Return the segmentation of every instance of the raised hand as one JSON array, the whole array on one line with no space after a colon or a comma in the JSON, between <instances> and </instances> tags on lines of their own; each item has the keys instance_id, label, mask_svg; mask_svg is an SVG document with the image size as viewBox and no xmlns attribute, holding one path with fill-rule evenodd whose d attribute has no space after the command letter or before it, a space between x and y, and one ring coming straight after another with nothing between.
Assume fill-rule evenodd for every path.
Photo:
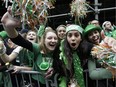
<instances>
[{"instance_id":1,"label":"raised hand","mask_svg":"<svg viewBox=\"0 0 116 87\"><path fill-rule=\"evenodd\" d=\"M5 31L7 32L7 34L10 38L14 38L18 36L18 32L14 29L20 26L21 22L21 21L16 18L12 17L11 7L9 6L6 13L4 14L1 20L2 23Z\"/></svg>"},{"instance_id":2,"label":"raised hand","mask_svg":"<svg viewBox=\"0 0 116 87\"><path fill-rule=\"evenodd\" d=\"M21 22L21 21L13 17L12 18L12 14L11 7L9 6L6 13L4 14L1 20L1 21L3 24L5 28L9 28L10 29L15 28L20 26Z\"/></svg>"}]
</instances>

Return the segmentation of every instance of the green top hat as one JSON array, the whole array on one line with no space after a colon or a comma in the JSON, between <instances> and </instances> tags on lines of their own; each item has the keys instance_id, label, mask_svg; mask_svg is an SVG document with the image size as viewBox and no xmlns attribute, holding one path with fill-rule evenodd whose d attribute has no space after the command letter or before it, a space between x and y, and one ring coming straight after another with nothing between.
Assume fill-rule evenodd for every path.
<instances>
[{"instance_id":1,"label":"green top hat","mask_svg":"<svg viewBox=\"0 0 116 87\"><path fill-rule=\"evenodd\" d=\"M99 26L96 26L92 24L88 24L90 25L87 25L83 33L84 33L84 37L86 37L90 31L95 30L101 31L103 29Z\"/></svg>"}]
</instances>

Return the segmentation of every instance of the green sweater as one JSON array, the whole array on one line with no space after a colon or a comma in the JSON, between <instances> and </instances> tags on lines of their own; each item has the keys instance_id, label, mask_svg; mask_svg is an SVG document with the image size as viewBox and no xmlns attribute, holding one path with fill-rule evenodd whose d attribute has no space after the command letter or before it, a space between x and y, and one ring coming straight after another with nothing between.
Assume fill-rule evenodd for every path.
<instances>
[{"instance_id":1,"label":"green sweater","mask_svg":"<svg viewBox=\"0 0 116 87\"><path fill-rule=\"evenodd\" d=\"M96 64L97 61L95 59L89 58L88 62L88 66L89 74L90 78L94 80L107 79L112 78L112 75L110 71L106 69L101 67L99 68L97 68L97 62Z\"/></svg>"}]
</instances>

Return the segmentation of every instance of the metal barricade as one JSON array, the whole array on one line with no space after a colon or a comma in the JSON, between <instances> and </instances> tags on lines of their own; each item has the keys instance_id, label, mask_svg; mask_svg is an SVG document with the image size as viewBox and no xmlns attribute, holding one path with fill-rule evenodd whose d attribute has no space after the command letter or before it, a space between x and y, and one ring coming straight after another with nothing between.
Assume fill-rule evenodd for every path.
<instances>
[{"instance_id":1,"label":"metal barricade","mask_svg":"<svg viewBox=\"0 0 116 87\"><path fill-rule=\"evenodd\" d=\"M34 86L33 85L33 80L31 75L36 74L43 75L37 71L20 71L19 73L15 74L14 73L14 78L16 79L14 79L16 84L14 84L16 85L12 87L36 87ZM55 74L53 78L54 79L45 79L46 87L58 87L58 74ZM88 70L84 70L85 80L85 87L98 87L99 81L100 80L94 80L94 81L96 85L92 86L89 85L93 83L88 81L91 79L89 77ZM108 87L108 83L109 85L108 80L110 79L106 79L106 83L105 81L106 85L106 87ZM115 86L113 87L116 87L116 78L114 78L114 82ZM38 87L41 87L39 82L37 80ZM9 75L11 75L8 71L7 73L10 78L12 77ZM20 74L21 79L20 80L19 82L19 78L18 74ZM25 79L25 75L28 75L28 79ZM23 83L18 83L21 81Z\"/></svg>"},{"instance_id":2,"label":"metal barricade","mask_svg":"<svg viewBox=\"0 0 116 87\"><path fill-rule=\"evenodd\" d=\"M12 87L34 87L36 86L33 86L33 82L34 78L33 80L31 75L43 75L37 71L21 71L13 75L14 78L13 79L15 82L15 86ZM46 85L45 83L46 87L58 87L57 79L58 75L59 74L55 74L52 81L52 79L45 79L45 80ZM38 81L36 81L36 83L38 86L39 87L40 87L40 82ZM10 78L12 78L10 73L6 71L6 72ZM20 74L20 77L17 75ZM25 79L25 77L26 77L26 78ZM20 80L19 81L19 79L20 79ZM27 82L27 80L28 80L28 81ZM13 85L13 84L12 83L12 85Z\"/></svg>"},{"instance_id":3,"label":"metal barricade","mask_svg":"<svg viewBox=\"0 0 116 87\"><path fill-rule=\"evenodd\" d=\"M93 80L89 77L89 73L87 68L85 71L84 69L85 79L85 87L98 87L99 83L101 80ZM103 79L105 80L105 84L106 86L104 87L109 87L109 80L112 80L110 79ZM112 87L116 87L116 77L114 78L112 78L113 84L114 86ZM94 85L90 86L90 84L94 84L92 82L95 82ZM89 78L91 81L89 84Z\"/></svg>"}]
</instances>

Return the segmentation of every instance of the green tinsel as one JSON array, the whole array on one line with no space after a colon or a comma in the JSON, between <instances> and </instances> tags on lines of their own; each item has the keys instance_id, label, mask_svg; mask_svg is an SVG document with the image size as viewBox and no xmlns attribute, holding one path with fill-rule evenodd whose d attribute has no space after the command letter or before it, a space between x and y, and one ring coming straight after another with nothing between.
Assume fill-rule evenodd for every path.
<instances>
[{"instance_id":1,"label":"green tinsel","mask_svg":"<svg viewBox=\"0 0 116 87\"><path fill-rule=\"evenodd\" d=\"M73 53L73 57L74 71L75 79L76 79L78 84L79 84L80 87L85 87L84 83L83 70L81 66L81 63L79 58L76 52Z\"/></svg>"},{"instance_id":2,"label":"green tinsel","mask_svg":"<svg viewBox=\"0 0 116 87\"><path fill-rule=\"evenodd\" d=\"M73 60L74 74L74 80L75 78L80 87L85 87L83 73L83 69L82 69L80 60L76 52L76 50L73 54ZM67 69L69 69L69 65L66 57L64 53L64 45L63 44L64 40L61 41L60 51L61 51L60 55L60 59L64 62ZM71 79L70 77L69 79Z\"/></svg>"}]
</instances>

